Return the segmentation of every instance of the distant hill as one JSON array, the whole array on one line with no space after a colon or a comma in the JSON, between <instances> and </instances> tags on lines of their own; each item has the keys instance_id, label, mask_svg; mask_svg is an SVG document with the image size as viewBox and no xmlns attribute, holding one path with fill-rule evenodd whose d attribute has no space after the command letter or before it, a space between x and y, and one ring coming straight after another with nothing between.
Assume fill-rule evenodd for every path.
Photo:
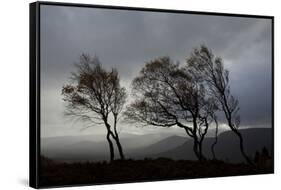
<instances>
[{"instance_id":1,"label":"distant hill","mask_svg":"<svg viewBox=\"0 0 281 190\"><path fill-rule=\"evenodd\" d=\"M188 138L187 137L177 136L170 136L155 143L145 147L133 149L128 152L128 155L129 157L141 159L147 157L154 157L155 154L169 150L173 149L183 144L187 141Z\"/></svg>"},{"instance_id":2,"label":"distant hill","mask_svg":"<svg viewBox=\"0 0 281 190\"><path fill-rule=\"evenodd\" d=\"M101 142L106 143L105 135L82 135L80 136L65 136L49 137L41 138L41 143L42 149L49 148L57 147L61 147L85 141L88 141L96 143L96 142L100 143ZM121 143L127 148L131 149L132 148L140 147L144 147L154 143L167 137L171 135L167 134L164 134L166 135L160 134L151 134L141 135L124 133L120 133L119 135L121 140Z\"/></svg>"},{"instance_id":3,"label":"distant hill","mask_svg":"<svg viewBox=\"0 0 281 190\"><path fill-rule=\"evenodd\" d=\"M41 154L52 159L57 160L69 162L82 161L93 161L108 160L109 156L109 151L108 144L104 136L95 136L88 135L84 136L69 136L57 137L41 138ZM141 135L123 134L120 136L124 151L126 155L133 155L134 159L138 155L149 155L153 153L158 153L161 151L156 151L159 147L159 150L163 151L169 149L165 149L165 146L169 146L171 149L179 145L178 143L173 146L169 143L157 146L157 142L170 137L167 135L153 134ZM154 142L156 147L150 151L150 148L143 148L154 144ZM118 154L116 151L116 155L118 158ZM149 150L148 153L144 150Z\"/></svg>"},{"instance_id":4,"label":"distant hill","mask_svg":"<svg viewBox=\"0 0 281 190\"><path fill-rule=\"evenodd\" d=\"M120 138L127 158L140 159L147 157L153 158L164 157L179 160L195 160L196 158L192 149L193 143L191 138L179 136L166 136L162 137L153 135L133 135ZM52 159L70 162L77 161L93 161L108 160L109 154L108 145L104 138L98 139L95 141L90 137L74 137L76 138L68 137L57 137L51 138L42 139L43 143L41 150L42 154ZM272 129L268 128L252 128L250 129L242 129L241 131L244 138L245 148L246 152L253 157L257 149L260 150L265 146L271 153L272 143ZM230 131L220 133L215 151L218 159L230 162L239 162L243 161L239 148L239 139ZM209 158L211 158L211 145L215 138L206 138L203 145L203 153ZM115 155L118 155L117 150Z\"/></svg>"},{"instance_id":5,"label":"distant hill","mask_svg":"<svg viewBox=\"0 0 281 190\"><path fill-rule=\"evenodd\" d=\"M244 142L245 150L249 156L253 158L256 151L258 150L260 151L264 146L272 153L272 129L268 128L252 128L250 129L242 129L241 132L243 136ZM232 162L240 162L244 161L241 155L239 147L239 139L231 131L227 131L220 134L218 138L218 142L215 148L217 158L225 161ZM160 154L153 155L153 157L165 157L174 159L178 160L182 159L187 160L192 160L196 159L196 158L192 150L192 146L193 144L192 140L188 140L183 144L173 149L159 153ZM206 138L203 144L203 152L208 158L212 158L211 153L211 145L214 141L214 138Z\"/></svg>"}]
</instances>

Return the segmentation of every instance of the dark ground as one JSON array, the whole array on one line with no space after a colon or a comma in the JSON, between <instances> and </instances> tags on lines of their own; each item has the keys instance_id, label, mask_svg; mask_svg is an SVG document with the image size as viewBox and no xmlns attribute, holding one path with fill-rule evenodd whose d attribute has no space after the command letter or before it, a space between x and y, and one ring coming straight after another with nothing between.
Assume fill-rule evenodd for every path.
<instances>
[{"instance_id":1,"label":"dark ground","mask_svg":"<svg viewBox=\"0 0 281 190\"><path fill-rule=\"evenodd\" d=\"M176 179L185 179L209 177L232 176L241 175L262 174L273 173L272 161L268 161L262 165L252 166L245 164L231 164L220 161L209 161L203 162L183 160L181 161L176 161L164 158L155 159L133 160L124 160L126 161L117 160L110 163L106 162L96 162L92 163L88 162L80 163L58 163L46 158L41 158L40 185L42 187L67 185L86 184L117 183L141 181L169 180Z\"/></svg>"}]
</instances>

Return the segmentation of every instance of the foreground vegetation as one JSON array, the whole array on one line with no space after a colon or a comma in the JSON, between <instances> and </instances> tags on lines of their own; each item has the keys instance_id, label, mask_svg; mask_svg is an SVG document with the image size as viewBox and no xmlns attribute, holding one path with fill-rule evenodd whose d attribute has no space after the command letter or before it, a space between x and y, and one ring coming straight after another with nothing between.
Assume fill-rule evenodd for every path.
<instances>
[{"instance_id":1,"label":"foreground vegetation","mask_svg":"<svg viewBox=\"0 0 281 190\"><path fill-rule=\"evenodd\" d=\"M211 160L203 162L186 160L176 161L166 158L135 160L117 160L110 162L95 162L73 163L61 163L42 157L41 161L40 186L52 186L82 184L120 183L126 182L145 181L163 180L182 179L200 178L207 177L214 177L231 176L242 175L261 174L272 173L273 171L272 160L253 166L246 164L232 164L219 161Z\"/></svg>"}]
</instances>

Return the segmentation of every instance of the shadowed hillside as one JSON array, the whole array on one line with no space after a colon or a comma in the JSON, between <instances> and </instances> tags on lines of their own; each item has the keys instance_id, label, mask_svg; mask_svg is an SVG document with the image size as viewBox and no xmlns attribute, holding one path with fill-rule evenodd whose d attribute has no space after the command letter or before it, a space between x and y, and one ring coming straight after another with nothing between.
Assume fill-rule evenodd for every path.
<instances>
[{"instance_id":1,"label":"shadowed hillside","mask_svg":"<svg viewBox=\"0 0 281 190\"><path fill-rule=\"evenodd\" d=\"M187 141L187 139L186 137L178 136L170 136L155 143L145 147L133 149L128 152L128 156L132 158L139 158L137 159L149 157L154 157L154 154L156 154L160 152L164 152L164 151L173 149L183 144Z\"/></svg>"},{"instance_id":2,"label":"shadowed hillside","mask_svg":"<svg viewBox=\"0 0 281 190\"><path fill-rule=\"evenodd\" d=\"M268 128L255 128L251 129L246 129L240 130L244 138L245 144L245 150L253 160L256 151L261 151L263 147L266 147L271 154L272 150L272 130ZM239 149L239 142L237 138L231 131L227 131L220 134L218 140L215 150L217 159L226 161L227 162L232 162L236 163L244 161ZM158 154L152 157L166 157L178 160L178 159L195 160L196 158L192 151L192 141L188 140L183 144L175 148ZM211 153L211 146L214 140L213 138L206 138L203 145L203 152L208 158L212 158Z\"/></svg>"},{"instance_id":3,"label":"shadowed hillside","mask_svg":"<svg viewBox=\"0 0 281 190\"><path fill-rule=\"evenodd\" d=\"M40 182L42 187L47 186L69 185L78 184L89 184L112 183L146 181L180 179L227 176L258 174L272 173L273 171L272 167L266 167L258 168L243 164L229 164L219 161L210 161L201 163L197 161L185 161L187 160L176 161L166 158L135 160L116 160L112 162L80 163L56 163L46 158L42 158L41 166L42 172L40 176Z\"/></svg>"}]
</instances>

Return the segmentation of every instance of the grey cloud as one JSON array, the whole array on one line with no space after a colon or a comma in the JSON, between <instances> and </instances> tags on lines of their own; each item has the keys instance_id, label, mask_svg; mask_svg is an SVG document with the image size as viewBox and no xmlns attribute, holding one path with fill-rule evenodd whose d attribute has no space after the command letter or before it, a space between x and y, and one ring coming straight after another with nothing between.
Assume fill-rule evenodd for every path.
<instances>
[{"instance_id":1,"label":"grey cloud","mask_svg":"<svg viewBox=\"0 0 281 190\"><path fill-rule=\"evenodd\" d=\"M183 62L193 48L203 43L210 47L214 52L225 60L225 65L230 71L233 91L240 101L242 124L246 126L266 125L270 126L271 118L271 20L261 19L234 17L182 14L160 13L120 10L114 10L52 6L42 6L41 11L41 69L42 91L47 93L42 93L43 101L42 111L46 116L45 120L53 120L64 123L64 119L62 115L63 105L60 95L60 91L63 84L67 83L69 74L73 69L73 64L82 52L98 55L101 61L107 68L116 67L120 73L122 81L128 87L130 82L146 62L156 57L168 55L174 59Z\"/></svg>"}]
</instances>

